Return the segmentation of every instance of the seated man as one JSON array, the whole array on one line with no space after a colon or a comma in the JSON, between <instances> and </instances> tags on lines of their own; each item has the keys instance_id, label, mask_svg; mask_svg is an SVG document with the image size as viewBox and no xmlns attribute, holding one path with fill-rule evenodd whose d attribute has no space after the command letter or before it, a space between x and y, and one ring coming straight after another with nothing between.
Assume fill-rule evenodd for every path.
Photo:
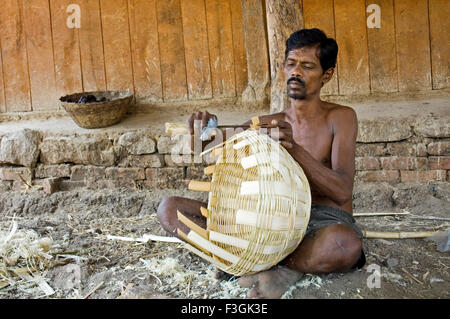
<instances>
[{"instance_id":1,"label":"seated man","mask_svg":"<svg viewBox=\"0 0 450 319\"><path fill-rule=\"evenodd\" d=\"M260 117L260 122L278 130L268 130L269 135L280 142L304 170L310 184L312 197L311 218L304 238L296 250L278 265L266 271L251 275L241 277L239 281L241 286L253 288L248 291L248 297L261 298L278 298L305 273L317 273L345 272L364 265L365 257L362 248L362 232L355 224L352 214L352 196L355 171L355 149L357 133L357 118L353 109L348 107L326 102L320 99L320 90L332 77L336 62L338 48L335 40L327 37L320 29L302 29L292 34L286 42L284 72L290 106L280 113ZM162 201L157 213L163 228L175 235L178 227L185 233L190 230L177 220L177 209L205 228L205 221L200 212L200 206L208 207L206 203L179 197L171 197ZM190 117L188 121L192 132L194 120L201 120L203 127L213 115L206 112L198 112Z\"/></svg>"}]
</instances>

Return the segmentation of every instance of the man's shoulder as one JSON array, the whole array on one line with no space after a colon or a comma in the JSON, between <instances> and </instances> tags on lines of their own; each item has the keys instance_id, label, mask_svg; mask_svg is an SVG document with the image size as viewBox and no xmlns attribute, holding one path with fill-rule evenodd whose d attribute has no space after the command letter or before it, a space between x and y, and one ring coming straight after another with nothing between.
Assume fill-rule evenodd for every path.
<instances>
[{"instance_id":1,"label":"man's shoulder","mask_svg":"<svg viewBox=\"0 0 450 319\"><path fill-rule=\"evenodd\" d=\"M259 116L260 121L263 122L269 122L272 120L285 120L286 116L286 115L285 111L282 111L282 112L270 114L262 115Z\"/></svg>"},{"instance_id":2,"label":"man's shoulder","mask_svg":"<svg viewBox=\"0 0 450 319\"><path fill-rule=\"evenodd\" d=\"M342 120L347 121L351 120L353 121L357 121L357 116L355 111L352 107L336 104L337 103L324 102L326 107L328 111L328 118L334 121L338 121L338 122Z\"/></svg>"}]
</instances>

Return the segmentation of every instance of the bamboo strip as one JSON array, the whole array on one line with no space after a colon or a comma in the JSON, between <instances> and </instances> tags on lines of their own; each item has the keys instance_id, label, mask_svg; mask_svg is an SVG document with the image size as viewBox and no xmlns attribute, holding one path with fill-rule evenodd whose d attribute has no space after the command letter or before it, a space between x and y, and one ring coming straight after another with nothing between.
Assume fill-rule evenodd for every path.
<instances>
[{"instance_id":1,"label":"bamboo strip","mask_svg":"<svg viewBox=\"0 0 450 319\"><path fill-rule=\"evenodd\" d=\"M205 216L203 217L208 218L209 214L208 208L207 210L205 207L201 206L200 209L202 216Z\"/></svg>"},{"instance_id":2,"label":"bamboo strip","mask_svg":"<svg viewBox=\"0 0 450 319\"><path fill-rule=\"evenodd\" d=\"M204 169L204 174L207 175L211 175L215 172L216 168L216 165L212 165L207 167Z\"/></svg>"},{"instance_id":3,"label":"bamboo strip","mask_svg":"<svg viewBox=\"0 0 450 319\"><path fill-rule=\"evenodd\" d=\"M188 243L193 246L194 246L199 250L200 250L205 254L209 256L211 256L211 254L209 251L205 250L201 247L199 246L190 239L187 234L186 234L178 228L177 231L178 236L183 239L186 243Z\"/></svg>"},{"instance_id":4,"label":"bamboo strip","mask_svg":"<svg viewBox=\"0 0 450 319\"><path fill-rule=\"evenodd\" d=\"M189 182L188 189L191 190L205 192L210 192L211 190L211 182L207 182L192 180Z\"/></svg>"},{"instance_id":5,"label":"bamboo strip","mask_svg":"<svg viewBox=\"0 0 450 319\"><path fill-rule=\"evenodd\" d=\"M194 231L190 231L187 236L189 240L205 250L210 252L210 253L219 257L234 264L238 262L239 261L239 257L234 255L231 253L215 245L203 237L198 234Z\"/></svg>"},{"instance_id":6,"label":"bamboo strip","mask_svg":"<svg viewBox=\"0 0 450 319\"><path fill-rule=\"evenodd\" d=\"M363 236L366 238L373 238L394 239L416 238L426 238L431 236L437 233L436 231L430 231L408 232L380 232L376 231L362 230Z\"/></svg>"},{"instance_id":7,"label":"bamboo strip","mask_svg":"<svg viewBox=\"0 0 450 319\"><path fill-rule=\"evenodd\" d=\"M188 218L180 212L177 209L177 216L178 220L188 227L193 231L197 232L199 235L208 240L209 238L209 236L208 231L202 228Z\"/></svg>"},{"instance_id":8,"label":"bamboo strip","mask_svg":"<svg viewBox=\"0 0 450 319\"><path fill-rule=\"evenodd\" d=\"M236 211L236 224L246 225L250 226L278 231L285 230L296 229L300 229L304 228L305 224L304 218L295 218L294 225L291 225L291 221L289 217L271 216L267 216L254 212L247 211L241 210ZM268 227L267 228L264 222L265 221Z\"/></svg>"}]
</instances>

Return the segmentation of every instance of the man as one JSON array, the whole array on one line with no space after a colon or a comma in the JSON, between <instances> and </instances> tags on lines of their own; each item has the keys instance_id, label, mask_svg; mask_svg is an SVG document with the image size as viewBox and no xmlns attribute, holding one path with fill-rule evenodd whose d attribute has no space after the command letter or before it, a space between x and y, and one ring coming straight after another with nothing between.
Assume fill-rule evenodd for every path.
<instances>
[{"instance_id":1,"label":"man","mask_svg":"<svg viewBox=\"0 0 450 319\"><path fill-rule=\"evenodd\" d=\"M239 281L241 286L251 288L248 293L248 297L257 298L278 298L305 273L317 273L345 272L364 265L365 257L362 248L362 234L352 216L352 197L355 168L355 148L357 132L357 118L354 110L348 107L326 102L320 99L320 90L331 78L334 72L338 48L335 39L328 38L320 29L302 29L292 34L286 42L284 72L290 106L280 113L260 117L260 122L278 130L269 130L268 135L279 141L301 166L310 183L312 198L311 218L305 237L296 250L278 265L267 271L241 277ZM200 225L204 226L205 222L200 213L200 206L207 207L206 203L183 198L172 197L163 201L158 209L158 216L163 227L174 235L178 226L185 234L190 230L176 219L176 209L188 215ZM204 127L209 119L215 116L206 112L198 112L190 117L188 121L192 132L194 120L201 120Z\"/></svg>"}]
</instances>

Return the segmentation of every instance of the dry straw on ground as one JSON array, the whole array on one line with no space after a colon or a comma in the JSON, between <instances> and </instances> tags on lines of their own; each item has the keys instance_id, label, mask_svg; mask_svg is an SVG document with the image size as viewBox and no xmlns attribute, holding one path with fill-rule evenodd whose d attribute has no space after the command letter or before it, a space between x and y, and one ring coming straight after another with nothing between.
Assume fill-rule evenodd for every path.
<instances>
[{"instance_id":1,"label":"dry straw on ground","mask_svg":"<svg viewBox=\"0 0 450 319\"><path fill-rule=\"evenodd\" d=\"M17 222L13 220L8 230L0 228L0 289L5 289L9 286L28 291L38 288L47 296L51 295L55 292L46 282L44 278L45 271L54 266L55 262L54 256L50 253L54 247L52 238L46 237L40 237L34 230L24 229L19 229Z\"/></svg>"}]
</instances>

